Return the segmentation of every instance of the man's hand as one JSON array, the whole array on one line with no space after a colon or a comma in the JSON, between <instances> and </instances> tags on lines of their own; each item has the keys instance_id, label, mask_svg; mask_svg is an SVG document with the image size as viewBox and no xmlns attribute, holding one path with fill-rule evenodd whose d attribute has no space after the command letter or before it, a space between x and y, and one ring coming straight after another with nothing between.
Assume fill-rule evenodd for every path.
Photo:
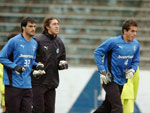
<instances>
[{"instance_id":1,"label":"man's hand","mask_svg":"<svg viewBox=\"0 0 150 113\"><path fill-rule=\"evenodd\" d=\"M127 79L133 78L133 76L135 72L133 69L129 69L125 71L126 80Z\"/></svg>"},{"instance_id":2,"label":"man's hand","mask_svg":"<svg viewBox=\"0 0 150 113\"><path fill-rule=\"evenodd\" d=\"M68 65L67 61L63 60L62 59L59 63L59 69L61 70L68 69Z\"/></svg>"},{"instance_id":3,"label":"man's hand","mask_svg":"<svg viewBox=\"0 0 150 113\"><path fill-rule=\"evenodd\" d=\"M101 71L103 72L100 72L100 78L102 85L104 83L105 84L109 84L107 83L111 82L112 75L111 74L111 73L105 71Z\"/></svg>"},{"instance_id":4,"label":"man's hand","mask_svg":"<svg viewBox=\"0 0 150 113\"><path fill-rule=\"evenodd\" d=\"M46 74L44 70L34 70L33 73L32 73L35 78L38 79L43 75Z\"/></svg>"},{"instance_id":5,"label":"man's hand","mask_svg":"<svg viewBox=\"0 0 150 113\"><path fill-rule=\"evenodd\" d=\"M14 69L17 74L20 74L25 71L25 67L21 66L16 66Z\"/></svg>"},{"instance_id":6,"label":"man's hand","mask_svg":"<svg viewBox=\"0 0 150 113\"><path fill-rule=\"evenodd\" d=\"M39 62L36 67L36 70L32 70L34 71L32 73L35 78L38 79L45 74L47 73L44 71L44 64L43 64L40 62Z\"/></svg>"}]
</instances>

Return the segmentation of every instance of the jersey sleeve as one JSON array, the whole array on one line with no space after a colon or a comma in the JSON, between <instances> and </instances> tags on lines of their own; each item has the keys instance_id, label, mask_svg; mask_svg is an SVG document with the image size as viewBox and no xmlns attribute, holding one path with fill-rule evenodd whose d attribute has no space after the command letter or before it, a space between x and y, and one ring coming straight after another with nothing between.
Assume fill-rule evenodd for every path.
<instances>
[{"instance_id":1,"label":"jersey sleeve","mask_svg":"<svg viewBox=\"0 0 150 113\"><path fill-rule=\"evenodd\" d=\"M12 69L13 69L18 65L13 62L9 60L9 57L12 52L13 52L15 44L13 40L9 40L3 48L0 53L0 61L3 65Z\"/></svg>"},{"instance_id":2,"label":"jersey sleeve","mask_svg":"<svg viewBox=\"0 0 150 113\"><path fill-rule=\"evenodd\" d=\"M112 50L114 44L112 43L114 42L113 39L114 38L111 38L107 40L103 43L97 48L96 49L94 52L94 56L98 69L98 71L101 71L105 70L104 63L104 58L107 52L111 50Z\"/></svg>"},{"instance_id":3,"label":"jersey sleeve","mask_svg":"<svg viewBox=\"0 0 150 113\"><path fill-rule=\"evenodd\" d=\"M38 44L36 40L34 39L33 39L35 43L36 48L34 53L33 60L33 66L37 66L38 64L39 63L35 61L37 53Z\"/></svg>"},{"instance_id":4,"label":"jersey sleeve","mask_svg":"<svg viewBox=\"0 0 150 113\"><path fill-rule=\"evenodd\" d=\"M66 60L66 52L64 43L60 40L60 43L61 53L58 58L58 61L62 60Z\"/></svg>"},{"instance_id":5,"label":"jersey sleeve","mask_svg":"<svg viewBox=\"0 0 150 113\"><path fill-rule=\"evenodd\" d=\"M138 44L138 46L132 61L131 66L130 68L134 69L136 71L140 62L140 44Z\"/></svg>"}]
</instances>

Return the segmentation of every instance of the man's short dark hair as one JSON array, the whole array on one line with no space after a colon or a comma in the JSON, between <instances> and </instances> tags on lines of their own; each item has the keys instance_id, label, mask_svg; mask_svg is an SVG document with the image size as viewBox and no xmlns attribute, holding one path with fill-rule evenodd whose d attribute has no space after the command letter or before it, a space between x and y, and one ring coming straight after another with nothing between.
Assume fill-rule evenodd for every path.
<instances>
[{"instance_id":1,"label":"man's short dark hair","mask_svg":"<svg viewBox=\"0 0 150 113\"><path fill-rule=\"evenodd\" d=\"M129 30L131 26L135 26L138 27L138 26L135 20L131 19L127 19L129 20L125 20L122 25L122 33L124 33L124 30L128 31Z\"/></svg>"},{"instance_id":2,"label":"man's short dark hair","mask_svg":"<svg viewBox=\"0 0 150 113\"><path fill-rule=\"evenodd\" d=\"M28 22L35 23L36 23L35 19L31 17L26 17L22 19L21 24L21 32L23 32L22 26L23 27L24 26L25 28Z\"/></svg>"}]
</instances>

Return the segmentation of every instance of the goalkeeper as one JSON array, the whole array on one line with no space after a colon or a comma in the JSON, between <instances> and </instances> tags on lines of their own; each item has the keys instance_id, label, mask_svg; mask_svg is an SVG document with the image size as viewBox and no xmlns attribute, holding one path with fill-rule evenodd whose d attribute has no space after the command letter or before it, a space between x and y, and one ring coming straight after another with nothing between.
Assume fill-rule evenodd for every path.
<instances>
[{"instance_id":1,"label":"goalkeeper","mask_svg":"<svg viewBox=\"0 0 150 113\"><path fill-rule=\"evenodd\" d=\"M58 87L59 83L59 70L63 70L68 69L68 64L66 60L66 52L64 44L58 35L59 33L60 27L59 25L60 23L58 19L53 17L48 17L50 18L45 18L43 24L43 31L41 34L34 36L34 39L37 41L38 45L37 53L36 62L40 62L44 64L44 68L40 70L44 70L43 71L39 71L40 69L37 70L33 72L32 80L32 84L33 88L32 87L33 95L33 109L32 113L55 113L55 106L56 88ZM44 71L45 71L45 74L39 74Z\"/></svg>"},{"instance_id":2,"label":"goalkeeper","mask_svg":"<svg viewBox=\"0 0 150 113\"><path fill-rule=\"evenodd\" d=\"M32 90L31 79L30 75L32 68L33 65L37 65L37 63L35 62L37 46L38 46L36 41L32 38L34 36L36 28L36 22L33 18L29 17L26 17L21 20L21 33L11 38L5 45L2 49L0 53L0 61L3 65L4 66L3 73L3 82L5 86L5 98L6 112L13 113L31 113L32 107Z\"/></svg>"},{"instance_id":3,"label":"goalkeeper","mask_svg":"<svg viewBox=\"0 0 150 113\"><path fill-rule=\"evenodd\" d=\"M107 40L103 43L95 50L94 54L96 63L100 74L100 78L102 83L102 85L106 93L105 99L103 103L101 105L94 113L121 113L123 112L123 108L121 100L121 94L123 86L127 81L127 79L132 78L135 71L136 71L139 64L140 54L140 45L138 41L135 38L137 31L138 26L136 22L134 20L130 19L125 21L124 22L122 26L122 35L116 36L117 37L112 37ZM103 61L104 58L104 63Z\"/></svg>"}]
</instances>

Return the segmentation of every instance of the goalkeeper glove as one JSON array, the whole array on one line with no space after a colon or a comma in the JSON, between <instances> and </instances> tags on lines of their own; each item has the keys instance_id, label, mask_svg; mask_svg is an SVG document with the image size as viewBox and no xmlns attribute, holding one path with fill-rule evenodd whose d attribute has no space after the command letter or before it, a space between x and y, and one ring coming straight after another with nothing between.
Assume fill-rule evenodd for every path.
<instances>
[{"instance_id":1,"label":"goalkeeper glove","mask_svg":"<svg viewBox=\"0 0 150 113\"><path fill-rule=\"evenodd\" d=\"M105 84L109 84L107 83L111 82L112 75L111 74L111 73L105 71L101 71L103 72L100 72L100 78L102 85L104 83Z\"/></svg>"},{"instance_id":2,"label":"goalkeeper glove","mask_svg":"<svg viewBox=\"0 0 150 113\"><path fill-rule=\"evenodd\" d=\"M43 64L40 62L39 62L36 67L37 70L44 70L44 64Z\"/></svg>"},{"instance_id":3,"label":"goalkeeper glove","mask_svg":"<svg viewBox=\"0 0 150 113\"><path fill-rule=\"evenodd\" d=\"M38 79L43 75L46 74L44 70L34 70L33 73L32 73L35 78Z\"/></svg>"},{"instance_id":4,"label":"goalkeeper glove","mask_svg":"<svg viewBox=\"0 0 150 113\"><path fill-rule=\"evenodd\" d=\"M126 79L134 78L133 77L133 76L135 72L133 69L127 69L125 72Z\"/></svg>"},{"instance_id":5,"label":"goalkeeper glove","mask_svg":"<svg viewBox=\"0 0 150 113\"><path fill-rule=\"evenodd\" d=\"M20 74L25 71L25 67L21 66L16 66L14 69L14 71L18 74Z\"/></svg>"},{"instance_id":6,"label":"goalkeeper glove","mask_svg":"<svg viewBox=\"0 0 150 113\"><path fill-rule=\"evenodd\" d=\"M61 70L68 69L68 65L67 61L63 60L62 59L59 63L59 69Z\"/></svg>"},{"instance_id":7,"label":"goalkeeper glove","mask_svg":"<svg viewBox=\"0 0 150 113\"><path fill-rule=\"evenodd\" d=\"M33 72L32 73L35 78L38 79L43 75L46 74L44 70L44 64L43 64L40 62L39 62L36 67L37 70L33 70Z\"/></svg>"}]
</instances>

